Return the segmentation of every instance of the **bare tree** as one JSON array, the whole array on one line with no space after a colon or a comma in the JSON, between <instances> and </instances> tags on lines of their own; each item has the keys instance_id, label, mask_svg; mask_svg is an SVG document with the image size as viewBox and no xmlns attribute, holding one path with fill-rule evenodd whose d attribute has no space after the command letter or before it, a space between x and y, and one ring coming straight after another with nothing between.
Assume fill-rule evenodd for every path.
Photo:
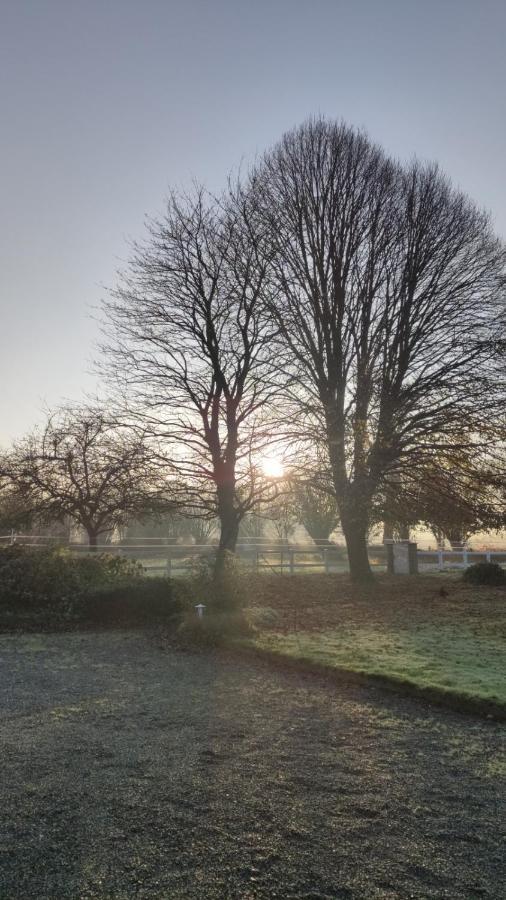
<instances>
[{"instance_id":1,"label":"bare tree","mask_svg":"<svg viewBox=\"0 0 506 900\"><path fill-rule=\"evenodd\" d=\"M159 471L142 437L113 422L101 411L90 408L79 409L67 407L50 416L44 428L37 430L19 442L4 456L2 464L4 475L22 495L28 497L33 510L39 518L51 521L63 521L67 516L86 531L90 547L96 547L99 537L110 534L115 527L121 525L149 504L153 508L165 495L168 487L160 478Z\"/></svg>"},{"instance_id":2,"label":"bare tree","mask_svg":"<svg viewBox=\"0 0 506 900\"><path fill-rule=\"evenodd\" d=\"M504 248L493 235L489 219L434 166L415 162L404 168L390 161L365 135L344 125L317 119L289 133L266 156L252 177L253 190L263 198L264 221L269 226L275 257L271 272L271 310L298 379L299 432L315 419L322 426L353 580L371 578L366 541L373 501L387 474L425 465L437 451L439 459L463 446L489 444L500 397L505 388L496 364L498 341L493 329L502 302L501 277L504 267Z\"/></svg>"},{"instance_id":3,"label":"bare tree","mask_svg":"<svg viewBox=\"0 0 506 900\"><path fill-rule=\"evenodd\" d=\"M32 527L34 516L33 504L30 500L30 497L18 490L6 477L0 480L0 536L5 536L7 532L14 531L20 531L28 529ZM3 464L0 461L0 470Z\"/></svg>"},{"instance_id":4,"label":"bare tree","mask_svg":"<svg viewBox=\"0 0 506 900\"><path fill-rule=\"evenodd\" d=\"M268 508L268 514L280 542L287 544L295 532L300 521L293 494L286 489L284 492L278 495Z\"/></svg>"},{"instance_id":5,"label":"bare tree","mask_svg":"<svg viewBox=\"0 0 506 900\"><path fill-rule=\"evenodd\" d=\"M129 521L127 528L127 537L132 538L141 537L151 538L156 537L165 539L172 543L183 542L193 539L196 544L206 544L216 531L217 523L215 518L203 515L200 508L195 515L193 510L181 506L178 501L169 511L162 510L155 512L148 508L140 514L139 518ZM181 491L175 491L171 484L171 496L181 498ZM155 498L155 506L160 506L159 498Z\"/></svg>"},{"instance_id":6,"label":"bare tree","mask_svg":"<svg viewBox=\"0 0 506 900\"><path fill-rule=\"evenodd\" d=\"M242 519L239 532L239 537L249 539L260 539L264 536L266 521L265 517L250 513Z\"/></svg>"},{"instance_id":7,"label":"bare tree","mask_svg":"<svg viewBox=\"0 0 506 900\"><path fill-rule=\"evenodd\" d=\"M278 387L271 380L273 365L268 347L273 328L263 313L266 273L270 260L262 240L253 195L245 195L238 187L218 201L198 187L192 195L171 195L163 219L149 222L146 242L135 245L130 265L106 306L108 339L108 381L122 386L123 400L131 418L167 444L168 469L185 487L185 502L197 511L218 516L220 527L218 560L227 551L234 551L242 517L255 507L266 488L259 471L260 457L272 434L267 412Z\"/></svg>"}]
</instances>

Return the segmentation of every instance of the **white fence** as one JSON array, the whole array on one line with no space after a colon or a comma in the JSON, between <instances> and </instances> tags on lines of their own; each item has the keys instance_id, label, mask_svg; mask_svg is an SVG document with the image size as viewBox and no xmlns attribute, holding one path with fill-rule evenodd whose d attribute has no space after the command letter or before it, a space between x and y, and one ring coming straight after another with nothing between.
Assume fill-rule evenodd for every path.
<instances>
[{"instance_id":1,"label":"white fence","mask_svg":"<svg viewBox=\"0 0 506 900\"><path fill-rule=\"evenodd\" d=\"M495 562L506 567L506 550L502 551L485 549L476 551L464 548L455 550L438 549L434 551L417 551L419 569L427 571L433 570L442 571L454 569L464 569L473 564L481 562Z\"/></svg>"},{"instance_id":2,"label":"white fence","mask_svg":"<svg viewBox=\"0 0 506 900\"><path fill-rule=\"evenodd\" d=\"M288 574L303 571L345 572L348 568L345 548L334 546L317 547L313 544L292 546L277 544L273 542L253 542L241 543L236 548L238 557L253 569ZM138 560L149 574L181 574L191 569L197 558L213 554L217 545L186 545L171 543L159 538L145 538L114 543L100 544L95 548L95 552L112 554L127 558ZM93 552L87 544L62 542L55 538L35 535L11 535L0 536L0 545L17 543L23 546L40 548L55 545L63 545L75 555L87 555Z\"/></svg>"},{"instance_id":3,"label":"white fence","mask_svg":"<svg viewBox=\"0 0 506 900\"><path fill-rule=\"evenodd\" d=\"M288 574L307 572L339 573L349 571L345 547L336 545L317 546L313 544L283 545L272 542L251 541L239 544L237 550L239 558L254 570ZM162 538L143 538L99 545L95 551L113 554L140 561L148 573L180 575L192 568L196 558L210 554L215 550L215 545L184 545L172 543ZM475 562L490 561L506 566L506 549L502 551L486 549L475 551L464 548L457 550L418 550L418 564L420 572L462 570ZM0 545L15 543L25 546L40 547L63 544L75 555L85 555L91 552L88 545L80 543L67 543L53 537L11 534L0 536ZM386 552L383 546L369 547L369 556L372 567L378 571L386 571Z\"/></svg>"}]
</instances>

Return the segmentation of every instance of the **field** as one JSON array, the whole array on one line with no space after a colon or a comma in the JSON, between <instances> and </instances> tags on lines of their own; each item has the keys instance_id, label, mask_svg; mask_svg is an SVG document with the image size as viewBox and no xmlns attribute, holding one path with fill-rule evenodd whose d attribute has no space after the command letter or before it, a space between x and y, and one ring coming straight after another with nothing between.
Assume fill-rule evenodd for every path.
<instances>
[{"instance_id":1,"label":"field","mask_svg":"<svg viewBox=\"0 0 506 900\"><path fill-rule=\"evenodd\" d=\"M262 577L253 582L250 616L260 630L254 645L293 660L302 660L314 665L372 676L401 687L418 689L456 701L482 704L484 709L502 708L506 716L506 589L465 586L459 576L433 575L405 578L380 575L376 583L368 589L353 589L347 576L304 575L290 578Z\"/></svg>"},{"instance_id":2,"label":"field","mask_svg":"<svg viewBox=\"0 0 506 900\"><path fill-rule=\"evenodd\" d=\"M299 672L282 671L261 660L241 659L237 653L193 653L174 650L160 634L103 632L0 636L0 743L2 747L2 778L0 790L0 897L4 900L183 898L269 898L373 900L502 898L505 878L500 793L506 768L502 724L438 708L365 685L342 685Z\"/></svg>"}]
</instances>

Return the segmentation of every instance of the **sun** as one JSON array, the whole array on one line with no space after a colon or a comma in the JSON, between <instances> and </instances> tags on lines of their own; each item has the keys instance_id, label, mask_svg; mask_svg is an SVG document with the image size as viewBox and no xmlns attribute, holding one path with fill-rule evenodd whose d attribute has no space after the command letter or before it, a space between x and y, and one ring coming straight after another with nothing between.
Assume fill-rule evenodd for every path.
<instances>
[{"instance_id":1,"label":"sun","mask_svg":"<svg viewBox=\"0 0 506 900\"><path fill-rule=\"evenodd\" d=\"M275 479L283 477L284 471L283 461L278 457L274 456L267 456L262 459L261 466L263 472L266 477Z\"/></svg>"}]
</instances>

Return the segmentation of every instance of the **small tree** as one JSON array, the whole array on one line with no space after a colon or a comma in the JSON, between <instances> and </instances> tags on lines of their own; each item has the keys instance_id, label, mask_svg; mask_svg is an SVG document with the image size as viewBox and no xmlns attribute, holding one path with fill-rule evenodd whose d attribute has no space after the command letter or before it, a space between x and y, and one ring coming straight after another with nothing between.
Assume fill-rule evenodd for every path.
<instances>
[{"instance_id":1,"label":"small tree","mask_svg":"<svg viewBox=\"0 0 506 900\"><path fill-rule=\"evenodd\" d=\"M292 486L295 507L300 521L316 544L329 543L330 535L339 523L339 516L335 499L332 493L331 486L327 483L322 472L319 477L315 476L306 480L299 480L292 482Z\"/></svg>"},{"instance_id":2,"label":"small tree","mask_svg":"<svg viewBox=\"0 0 506 900\"><path fill-rule=\"evenodd\" d=\"M300 520L295 503L293 494L287 490L282 493L272 502L268 508L268 513L280 542L287 544L295 532Z\"/></svg>"},{"instance_id":3,"label":"small tree","mask_svg":"<svg viewBox=\"0 0 506 900\"><path fill-rule=\"evenodd\" d=\"M117 424L101 411L93 408L75 408L67 407L50 416L44 428L36 431L15 445L2 461L5 478L23 495L29 497L32 508L41 519L59 521L68 517L86 531L90 547L96 547L100 536L109 534L118 526L125 524L132 516L161 501L166 490L143 437Z\"/></svg>"}]
</instances>

